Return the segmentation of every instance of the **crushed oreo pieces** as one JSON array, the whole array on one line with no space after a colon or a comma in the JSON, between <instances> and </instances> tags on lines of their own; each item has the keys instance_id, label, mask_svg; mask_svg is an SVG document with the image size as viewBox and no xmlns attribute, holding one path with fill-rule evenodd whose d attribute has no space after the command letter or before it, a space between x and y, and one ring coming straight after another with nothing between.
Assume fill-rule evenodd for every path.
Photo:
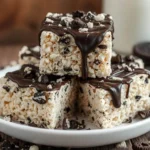
<instances>
[{"instance_id":1,"label":"crushed oreo pieces","mask_svg":"<svg viewBox=\"0 0 150 150\"><path fill-rule=\"evenodd\" d=\"M132 123L132 117L130 117L124 122L127 123Z\"/></svg>"},{"instance_id":2,"label":"crushed oreo pieces","mask_svg":"<svg viewBox=\"0 0 150 150\"><path fill-rule=\"evenodd\" d=\"M39 91L35 93L33 98L32 99L36 102L40 104L45 104L46 102L46 100L45 93L41 91Z\"/></svg>"},{"instance_id":3,"label":"crushed oreo pieces","mask_svg":"<svg viewBox=\"0 0 150 150\"><path fill-rule=\"evenodd\" d=\"M67 45L70 44L70 37L63 37L63 36L59 39L59 43L62 43Z\"/></svg>"},{"instance_id":4,"label":"crushed oreo pieces","mask_svg":"<svg viewBox=\"0 0 150 150\"><path fill-rule=\"evenodd\" d=\"M117 54L117 55L112 57L111 59L111 63L114 64L118 64L123 63L123 59L121 55Z\"/></svg>"},{"instance_id":5,"label":"crushed oreo pieces","mask_svg":"<svg viewBox=\"0 0 150 150\"><path fill-rule=\"evenodd\" d=\"M70 120L66 118L63 120L63 122L62 126L64 130L75 129L77 130L81 130L86 128L85 121L83 120L80 122L76 120Z\"/></svg>"},{"instance_id":6,"label":"crushed oreo pieces","mask_svg":"<svg viewBox=\"0 0 150 150\"><path fill-rule=\"evenodd\" d=\"M139 101L141 98L142 97L138 95L136 96L135 97L136 101Z\"/></svg>"},{"instance_id":7,"label":"crushed oreo pieces","mask_svg":"<svg viewBox=\"0 0 150 150\"><path fill-rule=\"evenodd\" d=\"M5 85L4 84L3 89L5 89L7 93L8 92L10 91L10 87Z\"/></svg>"},{"instance_id":8,"label":"crushed oreo pieces","mask_svg":"<svg viewBox=\"0 0 150 150\"><path fill-rule=\"evenodd\" d=\"M94 64L99 65L100 63L100 61L96 59L95 61L94 59Z\"/></svg>"},{"instance_id":9,"label":"crushed oreo pieces","mask_svg":"<svg viewBox=\"0 0 150 150\"><path fill-rule=\"evenodd\" d=\"M79 18L75 18L71 23L71 24L72 29L76 29L83 28L87 25Z\"/></svg>"},{"instance_id":10,"label":"crushed oreo pieces","mask_svg":"<svg viewBox=\"0 0 150 150\"><path fill-rule=\"evenodd\" d=\"M145 119L149 117L150 117L150 110L145 110L143 111L139 111L138 114L140 117L140 118Z\"/></svg>"},{"instance_id":11,"label":"crushed oreo pieces","mask_svg":"<svg viewBox=\"0 0 150 150\"><path fill-rule=\"evenodd\" d=\"M143 135L143 136L136 138L135 138L131 140L132 144L133 150L150 150L150 142L148 138L146 137L148 136Z\"/></svg>"},{"instance_id":12,"label":"crushed oreo pieces","mask_svg":"<svg viewBox=\"0 0 150 150\"><path fill-rule=\"evenodd\" d=\"M42 75L41 78L41 83L46 84L48 84L49 83L49 79L47 75Z\"/></svg>"},{"instance_id":13,"label":"crushed oreo pieces","mask_svg":"<svg viewBox=\"0 0 150 150\"><path fill-rule=\"evenodd\" d=\"M76 10L78 11L74 11L72 14L74 19L75 18L77 17L80 18L84 15L84 12L79 10Z\"/></svg>"}]
</instances>

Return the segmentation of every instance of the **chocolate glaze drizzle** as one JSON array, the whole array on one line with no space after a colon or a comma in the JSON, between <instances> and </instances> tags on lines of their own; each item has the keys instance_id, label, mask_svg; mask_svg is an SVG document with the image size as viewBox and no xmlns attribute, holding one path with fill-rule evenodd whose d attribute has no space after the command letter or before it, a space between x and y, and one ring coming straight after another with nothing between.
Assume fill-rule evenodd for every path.
<instances>
[{"instance_id":1,"label":"chocolate glaze drizzle","mask_svg":"<svg viewBox=\"0 0 150 150\"><path fill-rule=\"evenodd\" d=\"M112 33L112 37L113 35L114 29L113 22L110 16L111 15L105 15L105 16L104 20L98 21L97 22L94 18L95 13L85 13L81 11L77 11L72 13L73 17L72 16L73 21L68 23L62 20L62 17L67 17L67 15L64 15L57 17L54 18L53 16L46 17L42 24L42 26L39 35L39 42L40 40L40 36L43 30L44 31L50 31L58 35L59 36L63 36L66 34L70 34L74 37L75 41L81 52L82 58L82 77L84 80L87 79L88 75L87 58L88 54L94 50L102 41L106 33L106 32L110 31ZM86 28L89 30L86 32L79 32L78 28ZM87 24L88 22L92 22L93 24L93 28L88 28ZM47 18L52 20L52 22L47 22L46 20ZM61 26L61 27L59 26L60 24Z\"/></svg>"},{"instance_id":2,"label":"chocolate glaze drizzle","mask_svg":"<svg viewBox=\"0 0 150 150\"><path fill-rule=\"evenodd\" d=\"M42 79L42 77L39 73L39 71L38 67L32 66L34 65L30 65L26 64L28 65L23 65L20 70L19 70L12 72L7 73L5 77L6 77L12 81L16 83L17 83L18 86L22 88L33 87L35 87L37 90L42 91L50 91L58 89L70 79L70 77L67 77L67 76L63 78L62 82L56 82L58 78L59 79L62 77L51 75L43 75L43 80L39 81L39 80L40 75ZM26 67L27 67L31 68L31 72L29 73L27 73L24 71ZM52 85L52 88L48 88L49 83L50 84ZM45 79L46 77L46 81L45 83Z\"/></svg>"},{"instance_id":3,"label":"chocolate glaze drizzle","mask_svg":"<svg viewBox=\"0 0 150 150\"><path fill-rule=\"evenodd\" d=\"M25 57L31 56L36 58L39 59L40 59L40 51L38 52L33 50L34 47L28 46L28 51L30 51L29 55L28 53L25 53L21 54L21 58L23 59Z\"/></svg>"},{"instance_id":4,"label":"chocolate glaze drizzle","mask_svg":"<svg viewBox=\"0 0 150 150\"><path fill-rule=\"evenodd\" d=\"M150 72L146 70L138 68L136 69L135 69L131 72L130 72L125 69L118 69L113 72L110 77L109 77L105 79L104 78L98 79L90 79L86 82L90 82L89 83L97 88L101 88L106 90L109 91L112 97L113 105L117 108L119 108L121 105L121 92L122 86L123 84L127 84L128 88L127 89L126 98L128 98L130 86L130 83L133 81L131 77L132 77L139 74L146 74L150 75ZM118 77L123 79L121 80L113 79L113 77Z\"/></svg>"}]
</instances>

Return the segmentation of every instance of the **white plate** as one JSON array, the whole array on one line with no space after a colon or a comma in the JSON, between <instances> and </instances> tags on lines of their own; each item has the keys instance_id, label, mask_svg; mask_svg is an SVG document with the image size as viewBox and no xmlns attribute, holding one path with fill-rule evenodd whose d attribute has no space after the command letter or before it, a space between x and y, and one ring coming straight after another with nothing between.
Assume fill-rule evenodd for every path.
<instances>
[{"instance_id":1,"label":"white plate","mask_svg":"<svg viewBox=\"0 0 150 150\"><path fill-rule=\"evenodd\" d=\"M45 129L37 128L10 122L0 119L0 131L17 138L23 140L34 143L39 144L55 146L68 147L89 147L100 146L109 144L116 143L136 137L141 135L149 131L150 131L150 118L143 120L134 120L134 122L129 124L124 124L120 126L110 129L102 129L82 130L59 130ZM11 71L16 69L17 68L13 67L12 66ZM2 76L1 72L0 71L0 76ZM9 71L9 69L6 70Z\"/></svg>"}]
</instances>

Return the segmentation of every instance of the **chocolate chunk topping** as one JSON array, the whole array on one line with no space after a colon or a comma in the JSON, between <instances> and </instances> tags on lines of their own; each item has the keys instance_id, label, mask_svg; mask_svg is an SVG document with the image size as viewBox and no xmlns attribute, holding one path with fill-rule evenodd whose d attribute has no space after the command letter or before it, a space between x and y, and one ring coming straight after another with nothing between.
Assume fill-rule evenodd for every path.
<instances>
[{"instance_id":1,"label":"chocolate chunk topping","mask_svg":"<svg viewBox=\"0 0 150 150\"><path fill-rule=\"evenodd\" d=\"M78 11L73 12L72 15L73 13L73 18L77 18L75 17L81 18L84 14L84 12L82 11L76 10Z\"/></svg>"},{"instance_id":2,"label":"chocolate chunk topping","mask_svg":"<svg viewBox=\"0 0 150 150\"><path fill-rule=\"evenodd\" d=\"M65 76L64 79L62 81L62 82L57 83L56 81L61 78L60 76L48 75L42 75L42 77L39 73L39 71L38 67L36 67L32 65L23 65L20 70L19 70L12 72L7 73L5 77L6 77L10 80L18 84L19 87L23 88L30 87L34 87L38 90L45 91L49 91L53 90L58 89L64 84L71 79L69 78L71 77ZM25 68L30 68L32 69L28 72L25 71L24 73ZM51 84L53 85L52 89L48 88L48 85ZM41 81L39 81L39 77L41 76Z\"/></svg>"},{"instance_id":3,"label":"chocolate chunk topping","mask_svg":"<svg viewBox=\"0 0 150 150\"><path fill-rule=\"evenodd\" d=\"M38 91L40 92L35 93L33 99L34 101L40 104L45 104L46 102L46 100L45 93L43 92Z\"/></svg>"},{"instance_id":4,"label":"chocolate chunk topping","mask_svg":"<svg viewBox=\"0 0 150 150\"><path fill-rule=\"evenodd\" d=\"M106 33L109 31L112 33L112 37L113 35L114 29L113 22L110 16L108 15L103 14L101 15L105 18L101 19L98 18L101 16L99 16L95 13L90 12L81 14L83 13L80 12L78 10L75 14L74 12L73 15L75 17L68 17L67 14L65 16L65 14L57 18L58 19L51 17L47 17L53 20L53 23L49 23L45 21L42 23L41 30L39 34L39 42L40 40L40 36L43 31L50 31L56 34L61 37L67 34L71 34L74 37L76 45L78 46L81 52L82 57L82 77L85 81L88 77L88 75L87 58L88 54L94 51L97 46L101 43ZM63 17L67 17L68 21L67 23L67 27L64 28L64 26L59 26L60 22L62 24ZM92 22L93 24L93 28L88 28L87 24L88 22ZM85 28L88 30L85 32L79 32L79 28ZM98 22L96 26L94 22ZM66 26L66 22L64 22L65 27ZM97 18L96 20L94 19ZM102 26L100 25L103 24Z\"/></svg>"},{"instance_id":5,"label":"chocolate chunk topping","mask_svg":"<svg viewBox=\"0 0 150 150\"><path fill-rule=\"evenodd\" d=\"M73 29L75 29L84 28L86 24L79 18L75 18L71 23L72 30Z\"/></svg>"},{"instance_id":6,"label":"chocolate chunk topping","mask_svg":"<svg viewBox=\"0 0 150 150\"><path fill-rule=\"evenodd\" d=\"M10 87L5 85L4 87L3 85L3 89L5 89L8 93L10 91Z\"/></svg>"},{"instance_id":7,"label":"chocolate chunk topping","mask_svg":"<svg viewBox=\"0 0 150 150\"><path fill-rule=\"evenodd\" d=\"M150 117L150 110L145 110L144 111L140 111L139 110L138 115L143 119Z\"/></svg>"}]
</instances>

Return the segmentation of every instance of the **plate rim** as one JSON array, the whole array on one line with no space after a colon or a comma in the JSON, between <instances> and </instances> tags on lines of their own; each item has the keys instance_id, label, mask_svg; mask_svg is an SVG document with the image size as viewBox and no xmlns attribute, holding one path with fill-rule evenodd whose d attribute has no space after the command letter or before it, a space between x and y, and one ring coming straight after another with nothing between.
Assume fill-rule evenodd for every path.
<instances>
[{"instance_id":1,"label":"plate rim","mask_svg":"<svg viewBox=\"0 0 150 150\"><path fill-rule=\"evenodd\" d=\"M1 118L0 119L0 125L1 123L6 125L10 127L10 126L14 128L17 128L30 131L35 132L51 133L56 134L70 135L74 135L91 134L98 134L102 133L101 134L114 132L116 132L114 133L119 132L123 130L128 130L128 128L132 129L133 128L136 126L137 127L147 123L150 122L150 117L142 120L138 120L137 122L132 123L122 126L117 126L112 128L100 129L83 130L70 130L54 129L50 129L34 127L30 126L17 123L13 122L10 122L5 120Z\"/></svg>"}]
</instances>

